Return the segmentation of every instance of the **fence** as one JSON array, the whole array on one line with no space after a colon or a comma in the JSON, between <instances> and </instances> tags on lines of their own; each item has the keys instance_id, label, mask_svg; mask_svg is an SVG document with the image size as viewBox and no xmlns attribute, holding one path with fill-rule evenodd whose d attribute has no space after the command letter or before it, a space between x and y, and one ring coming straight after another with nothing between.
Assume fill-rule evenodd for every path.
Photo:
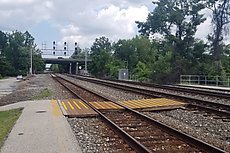
<instances>
[{"instance_id":1,"label":"fence","mask_svg":"<svg viewBox=\"0 0 230 153\"><path fill-rule=\"evenodd\" d=\"M200 85L215 86L230 87L230 76L225 77L217 76L212 76L196 75L181 75L180 78L180 84L198 85Z\"/></svg>"}]
</instances>

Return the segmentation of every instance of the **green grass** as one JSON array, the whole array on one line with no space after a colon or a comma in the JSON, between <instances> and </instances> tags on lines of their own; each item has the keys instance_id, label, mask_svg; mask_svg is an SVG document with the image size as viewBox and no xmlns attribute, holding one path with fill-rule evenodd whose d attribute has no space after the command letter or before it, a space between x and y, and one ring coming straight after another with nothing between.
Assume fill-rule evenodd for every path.
<instances>
[{"instance_id":1,"label":"green grass","mask_svg":"<svg viewBox=\"0 0 230 153\"><path fill-rule=\"evenodd\" d=\"M37 95L32 98L34 100L40 100L44 98L52 96L52 91L47 88L43 90Z\"/></svg>"},{"instance_id":2,"label":"green grass","mask_svg":"<svg viewBox=\"0 0 230 153\"><path fill-rule=\"evenodd\" d=\"M10 132L16 121L19 117L22 112L22 108L18 108L20 109L16 109L5 111L0 111L0 149L3 145L5 140Z\"/></svg>"}]
</instances>

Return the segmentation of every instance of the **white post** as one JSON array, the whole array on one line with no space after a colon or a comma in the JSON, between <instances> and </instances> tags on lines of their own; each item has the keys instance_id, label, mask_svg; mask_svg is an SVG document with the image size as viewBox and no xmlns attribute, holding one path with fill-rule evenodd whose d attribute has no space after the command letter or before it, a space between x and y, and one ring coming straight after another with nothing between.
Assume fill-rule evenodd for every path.
<instances>
[{"instance_id":1,"label":"white post","mask_svg":"<svg viewBox=\"0 0 230 153\"><path fill-rule=\"evenodd\" d=\"M30 60L31 60L30 63L31 64L30 67L30 74L32 74L33 73L32 68L32 64L33 66L32 61L32 47L31 50L30 57L31 55Z\"/></svg>"}]
</instances>

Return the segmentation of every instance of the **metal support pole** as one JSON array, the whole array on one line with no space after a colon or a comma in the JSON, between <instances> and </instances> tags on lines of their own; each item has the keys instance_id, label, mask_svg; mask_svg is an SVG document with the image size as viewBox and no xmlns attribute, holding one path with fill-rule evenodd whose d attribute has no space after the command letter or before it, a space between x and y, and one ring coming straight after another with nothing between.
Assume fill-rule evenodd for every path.
<instances>
[{"instance_id":1,"label":"metal support pole","mask_svg":"<svg viewBox=\"0 0 230 153\"><path fill-rule=\"evenodd\" d=\"M207 85L207 76L205 76L205 85Z\"/></svg>"},{"instance_id":2,"label":"metal support pole","mask_svg":"<svg viewBox=\"0 0 230 153\"><path fill-rule=\"evenodd\" d=\"M85 49L85 73L87 73L87 59L88 49Z\"/></svg>"},{"instance_id":3,"label":"metal support pole","mask_svg":"<svg viewBox=\"0 0 230 153\"><path fill-rule=\"evenodd\" d=\"M228 87L230 87L230 77L228 77Z\"/></svg>"},{"instance_id":4,"label":"metal support pole","mask_svg":"<svg viewBox=\"0 0 230 153\"><path fill-rule=\"evenodd\" d=\"M76 74L78 74L78 62L76 62Z\"/></svg>"},{"instance_id":5,"label":"metal support pole","mask_svg":"<svg viewBox=\"0 0 230 153\"><path fill-rule=\"evenodd\" d=\"M70 75L72 71L71 70L72 63L70 63L69 72Z\"/></svg>"}]
</instances>

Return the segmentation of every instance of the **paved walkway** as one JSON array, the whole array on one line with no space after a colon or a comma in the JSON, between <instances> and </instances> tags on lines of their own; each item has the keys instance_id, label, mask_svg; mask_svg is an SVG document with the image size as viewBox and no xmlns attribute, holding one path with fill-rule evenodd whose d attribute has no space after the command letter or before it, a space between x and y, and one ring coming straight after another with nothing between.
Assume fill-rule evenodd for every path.
<instances>
[{"instance_id":1,"label":"paved walkway","mask_svg":"<svg viewBox=\"0 0 230 153\"><path fill-rule=\"evenodd\" d=\"M45 100L39 101L32 101L22 102L5 106L0 107L0 111L2 110L6 110L15 108L24 107L23 111L21 115L12 130L4 145L1 150L1 153L80 153L82 152L74 135L66 119L62 114L57 104L53 101Z\"/></svg>"}]
</instances>

